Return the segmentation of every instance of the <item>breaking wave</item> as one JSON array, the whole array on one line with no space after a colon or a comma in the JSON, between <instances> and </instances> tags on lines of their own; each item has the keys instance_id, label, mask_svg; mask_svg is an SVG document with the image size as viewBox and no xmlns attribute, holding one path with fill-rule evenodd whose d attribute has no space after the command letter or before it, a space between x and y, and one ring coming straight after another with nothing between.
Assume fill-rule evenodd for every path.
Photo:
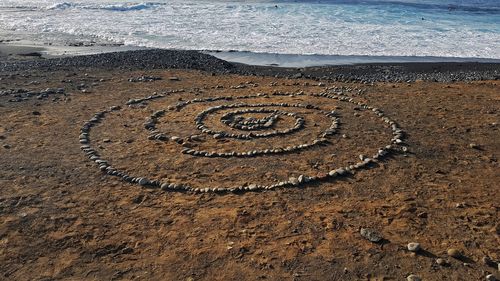
<instances>
[{"instance_id":1,"label":"breaking wave","mask_svg":"<svg viewBox=\"0 0 500 281\"><path fill-rule=\"evenodd\" d=\"M491 58L500 59L500 12L495 12L500 6L499 0L274 0L156 0L151 1L130 0L0 0L0 32L31 36L28 40L57 43L96 41L146 47L228 51L232 50L262 53L335 55L456 57Z\"/></svg>"},{"instance_id":2,"label":"breaking wave","mask_svg":"<svg viewBox=\"0 0 500 281\"><path fill-rule=\"evenodd\" d=\"M76 9L101 10L126 12L127 11L137 11L155 8L155 7L165 5L165 3L154 2L134 3L111 4L105 5L88 5L76 3L63 2L57 3L46 7L47 10L64 10L73 8Z\"/></svg>"}]
</instances>

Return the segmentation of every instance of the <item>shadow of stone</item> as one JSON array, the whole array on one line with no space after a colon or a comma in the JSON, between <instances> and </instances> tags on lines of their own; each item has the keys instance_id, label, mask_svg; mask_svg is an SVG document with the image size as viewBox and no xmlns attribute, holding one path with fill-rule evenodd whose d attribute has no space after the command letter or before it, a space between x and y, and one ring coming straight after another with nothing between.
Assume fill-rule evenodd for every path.
<instances>
[{"instance_id":1,"label":"shadow of stone","mask_svg":"<svg viewBox=\"0 0 500 281\"><path fill-rule=\"evenodd\" d=\"M377 244L383 247L384 246L390 243L391 243L391 241L385 238L382 238L381 240L375 243L376 244Z\"/></svg>"},{"instance_id":2,"label":"shadow of stone","mask_svg":"<svg viewBox=\"0 0 500 281\"><path fill-rule=\"evenodd\" d=\"M462 262L471 264L475 264L475 261L470 258L467 257L463 255L462 255L458 257L453 257L453 258Z\"/></svg>"},{"instance_id":3,"label":"shadow of stone","mask_svg":"<svg viewBox=\"0 0 500 281\"><path fill-rule=\"evenodd\" d=\"M434 254L426 250L420 250L415 254L417 255L430 258L434 258L434 259L438 257Z\"/></svg>"}]
</instances>

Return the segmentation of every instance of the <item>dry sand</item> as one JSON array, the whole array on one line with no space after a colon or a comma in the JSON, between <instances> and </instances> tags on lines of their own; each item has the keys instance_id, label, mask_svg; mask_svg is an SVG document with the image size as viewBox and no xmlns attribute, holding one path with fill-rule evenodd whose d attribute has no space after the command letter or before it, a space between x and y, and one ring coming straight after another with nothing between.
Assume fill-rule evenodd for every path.
<instances>
[{"instance_id":1,"label":"dry sand","mask_svg":"<svg viewBox=\"0 0 500 281\"><path fill-rule=\"evenodd\" d=\"M312 80L208 74L196 71L166 70L142 71L111 71L90 70L70 72L32 72L28 75L1 75L0 90L24 88L38 91L49 87L65 89L66 95L56 94L46 99L29 98L20 102L8 102L14 95L0 95L0 280L402 280L413 273L427 280L483 280L488 273L498 274L498 269L484 264L481 259L487 255L495 261L500 261L499 132L500 86L497 81L443 83L423 82L410 83L344 84L325 81L323 86ZM125 107L124 115L107 118L92 133L92 142L111 161L129 172L158 178L167 177L200 185L250 182L257 180L271 181L301 172L321 173L332 164L355 160L360 151L375 149L391 135L386 129L349 106L324 103L325 107L340 106L343 125L332 145L294 154L234 160L190 158L175 151L174 146L148 140L141 123L152 111L181 100L218 95L242 95L261 92L318 92L332 86L362 89L346 93L381 109L405 130L407 152L395 153L390 157L349 177L292 188L258 192L219 194L162 191L129 184L101 172L79 149L79 129L94 113L114 105ZM186 89L185 93L150 103L143 109L128 110L123 104L128 100L171 89ZM162 124L164 131L193 126L194 113L205 107L200 105ZM359 234L360 227L381 232L383 243L372 243ZM129 78L143 75L160 76L163 80L141 83L127 82ZM416 254L405 250L408 242L419 242L424 250ZM454 247L464 253L460 259L447 257L446 250ZM440 267L435 260L440 257L446 259L450 265ZM281 140L269 139L269 145L279 144ZM249 85L241 89L229 88L241 84ZM314 130L315 124L307 123L306 129ZM232 150L242 148L236 143L231 143ZM180 77L180 81L169 81L170 76ZM304 97L302 102L318 102Z\"/></svg>"}]
</instances>

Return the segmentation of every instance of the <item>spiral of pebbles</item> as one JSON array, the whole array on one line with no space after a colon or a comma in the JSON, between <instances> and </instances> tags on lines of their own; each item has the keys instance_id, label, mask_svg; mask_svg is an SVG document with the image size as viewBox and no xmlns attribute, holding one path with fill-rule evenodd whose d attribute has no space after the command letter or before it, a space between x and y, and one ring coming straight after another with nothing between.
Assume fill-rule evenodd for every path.
<instances>
[{"instance_id":1,"label":"spiral of pebbles","mask_svg":"<svg viewBox=\"0 0 500 281\"><path fill-rule=\"evenodd\" d=\"M201 151L187 147L180 150L181 153L199 157L255 157L267 155L291 153L327 143L328 137L336 133L340 125L339 119L334 111L326 111L315 105L299 103L248 103L244 100L262 97L285 96L281 93L274 93L270 94L261 93L241 96L216 96L204 98L196 98L178 103L170 106L165 110L156 111L144 122L144 127L149 133L149 139L158 141L175 142L181 145L187 140L194 141L201 139L201 133L217 139L230 138L241 140L267 138L280 135L288 135L305 127L305 119L297 113L286 111L291 108L297 108L314 111L322 114L331 120L330 126L311 141L297 145L242 152L233 151L229 152ZM107 115L124 109L120 106L113 106L108 109L98 112L82 126L79 140L81 149L90 160L94 162L103 173L123 179L123 181L153 188L160 188L164 190L177 190L199 192L225 192L267 190L278 188L302 186L309 183L348 175L373 163L380 161L393 151L398 151L399 147L403 142L404 133L397 123L385 115L382 110L366 104L340 92L327 89L325 92L307 94L302 92L286 96L308 96L314 98L323 98L352 104L357 108L361 108L375 115L384 125L392 130L392 137L385 146L380 148L371 156L360 155L359 160L354 164L342 167L333 167L327 172L315 176L301 175L269 185L264 185L257 183L248 183L242 186L226 187L193 187L187 184L170 182L164 179L155 180L142 176L130 175L113 167L107 160L101 158L98 151L91 144L90 135L91 129L103 121ZM156 126L160 119L165 117L167 111L178 111L191 104L206 103L222 100L225 104L208 107L195 117L195 127L199 130L200 134L183 138L179 136L169 136L159 131ZM231 133L210 129L204 122L205 118L218 111L229 111L220 118L221 123L231 128L243 131L243 133ZM144 98L130 100L125 103L128 107L169 96L185 90L172 90L160 94L156 93ZM296 121L292 127L279 130L274 129L274 125L281 118L291 118ZM243 116L257 113L266 116L259 118Z\"/></svg>"}]
</instances>

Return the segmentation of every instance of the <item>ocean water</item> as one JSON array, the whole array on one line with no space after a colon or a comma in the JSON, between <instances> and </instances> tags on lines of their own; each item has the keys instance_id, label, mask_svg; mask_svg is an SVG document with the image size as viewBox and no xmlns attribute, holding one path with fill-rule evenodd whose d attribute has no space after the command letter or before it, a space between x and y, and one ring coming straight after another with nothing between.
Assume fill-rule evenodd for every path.
<instances>
[{"instance_id":1,"label":"ocean water","mask_svg":"<svg viewBox=\"0 0 500 281\"><path fill-rule=\"evenodd\" d=\"M40 0L0 0L0 39L22 39L63 44L77 41L115 43L137 46L180 49L239 51L262 53L352 56L405 56L487 58L500 59L500 0L332 0L310 1L297 0L227 1L181 0L157 0L152 3L132 0L88 0L66 1Z\"/></svg>"}]
</instances>

